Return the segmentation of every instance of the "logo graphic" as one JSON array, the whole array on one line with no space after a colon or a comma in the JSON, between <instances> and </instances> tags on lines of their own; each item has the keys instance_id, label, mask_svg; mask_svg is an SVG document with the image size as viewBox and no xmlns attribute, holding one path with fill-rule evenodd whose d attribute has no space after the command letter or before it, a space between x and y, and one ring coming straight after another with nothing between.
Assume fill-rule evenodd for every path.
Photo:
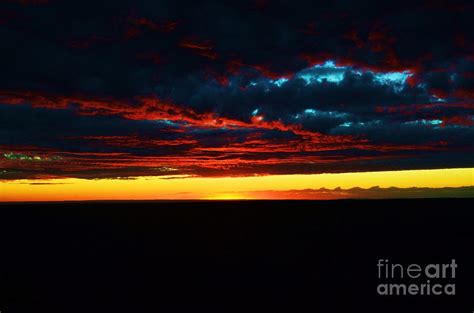
<instances>
[{"instance_id":1,"label":"logo graphic","mask_svg":"<svg viewBox=\"0 0 474 313\"><path fill-rule=\"evenodd\" d=\"M434 295L456 295L456 286L454 282L456 275L456 270L458 266L454 258L449 263L433 264L411 264L407 265L392 263L387 259L379 259L377 264L378 272L378 279L383 281L377 285L377 294L382 295L396 296L405 295L427 296Z\"/></svg>"}]
</instances>

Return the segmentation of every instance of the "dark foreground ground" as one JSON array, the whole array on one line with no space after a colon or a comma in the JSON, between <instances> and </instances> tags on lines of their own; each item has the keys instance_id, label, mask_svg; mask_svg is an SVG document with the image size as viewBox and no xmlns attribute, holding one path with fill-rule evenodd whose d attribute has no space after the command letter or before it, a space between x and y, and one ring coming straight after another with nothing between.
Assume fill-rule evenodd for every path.
<instances>
[{"instance_id":1,"label":"dark foreground ground","mask_svg":"<svg viewBox=\"0 0 474 313\"><path fill-rule=\"evenodd\" d=\"M337 201L252 202L102 202L39 204L0 204L0 309L1 313L28 312L281 312L474 312L474 200L433 200ZM375 289L381 281L377 277L377 263L380 258L396 263L410 264L447 263L455 258L458 265L455 296L379 296Z\"/></svg>"}]
</instances>

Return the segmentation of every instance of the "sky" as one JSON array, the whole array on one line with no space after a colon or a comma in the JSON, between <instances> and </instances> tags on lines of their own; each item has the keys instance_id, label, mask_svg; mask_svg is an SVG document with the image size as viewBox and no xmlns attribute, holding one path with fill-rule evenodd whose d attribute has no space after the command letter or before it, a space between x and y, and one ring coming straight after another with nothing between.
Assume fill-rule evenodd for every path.
<instances>
[{"instance_id":1,"label":"sky","mask_svg":"<svg viewBox=\"0 0 474 313\"><path fill-rule=\"evenodd\" d=\"M92 199L152 199L296 198L395 197L422 195L472 194L472 189L451 189L473 186L474 151L474 35L472 31L473 1L285 1L281 0L201 1L114 1L0 0L0 201ZM390 188L403 188L403 194Z\"/></svg>"}]
</instances>

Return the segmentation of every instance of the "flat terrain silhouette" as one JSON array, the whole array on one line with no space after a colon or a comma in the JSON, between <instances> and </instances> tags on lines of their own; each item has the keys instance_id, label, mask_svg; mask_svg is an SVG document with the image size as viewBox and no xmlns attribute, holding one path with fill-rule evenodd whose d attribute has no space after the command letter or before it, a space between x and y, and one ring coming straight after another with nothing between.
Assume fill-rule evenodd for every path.
<instances>
[{"instance_id":1,"label":"flat terrain silhouette","mask_svg":"<svg viewBox=\"0 0 474 313\"><path fill-rule=\"evenodd\" d=\"M254 312L379 311L384 312L473 312L473 300L474 256L472 250L474 239L472 200L460 199L419 199L411 200L263 201L169 201L18 203L0 203L0 311L8 312ZM384 297L377 295L377 261L382 258L399 263L441 263L456 259L459 266L456 281L456 296L421 296Z\"/></svg>"}]
</instances>

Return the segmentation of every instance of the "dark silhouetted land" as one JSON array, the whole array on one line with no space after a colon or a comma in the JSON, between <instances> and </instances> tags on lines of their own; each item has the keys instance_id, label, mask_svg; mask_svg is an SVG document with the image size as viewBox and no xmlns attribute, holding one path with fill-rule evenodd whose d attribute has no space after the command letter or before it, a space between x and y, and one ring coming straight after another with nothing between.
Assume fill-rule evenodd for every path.
<instances>
[{"instance_id":1,"label":"dark silhouetted land","mask_svg":"<svg viewBox=\"0 0 474 313\"><path fill-rule=\"evenodd\" d=\"M195 202L189 201L85 202L0 204L0 308L1 312L279 312L472 312L474 305L472 298L474 275L474 213L472 200L453 199L415 200L378 200L300 201L255 201ZM382 258L405 264L445 262L455 258L459 266L456 296L422 297L384 297L376 295L377 277L377 261Z\"/></svg>"}]
</instances>

